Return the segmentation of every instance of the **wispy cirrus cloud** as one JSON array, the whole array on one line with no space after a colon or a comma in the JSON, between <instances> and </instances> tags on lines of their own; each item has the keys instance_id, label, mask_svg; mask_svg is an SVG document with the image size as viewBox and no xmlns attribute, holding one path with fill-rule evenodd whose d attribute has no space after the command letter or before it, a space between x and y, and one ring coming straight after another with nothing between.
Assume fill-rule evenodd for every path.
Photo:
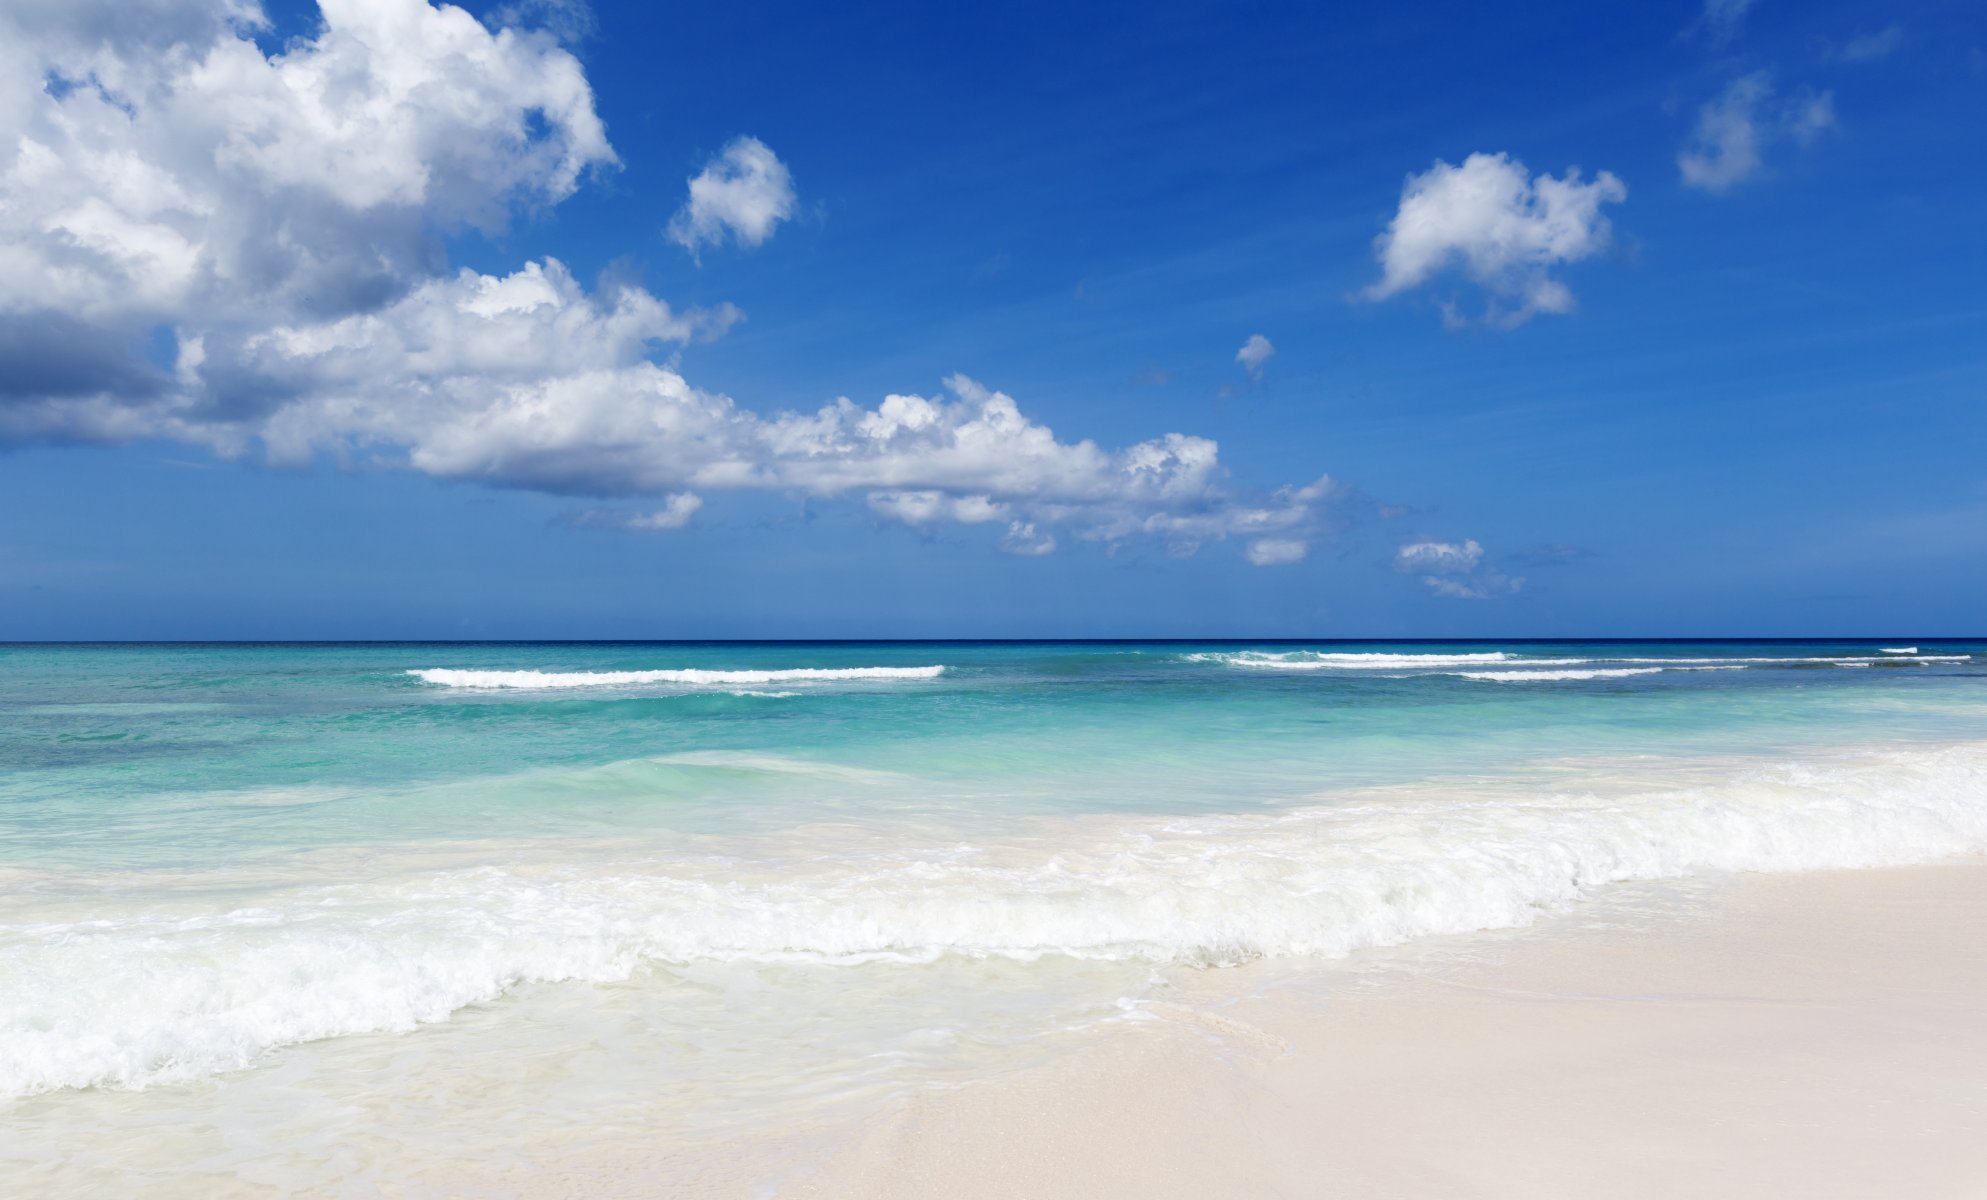
<instances>
[{"instance_id":1,"label":"wispy cirrus cloud","mask_svg":"<svg viewBox=\"0 0 1987 1200\"><path fill-rule=\"evenodd\" d=\"M1722 46L1734 40L1740 31L1745 18L1756 0L1704 0L1701 12L1691 31L1700 32L1715 45Z\"/></svg>"},{"instance_id":2,"label":"wispy cirrus cloud","mask_svg":"<svg viewBox=\"0 0 1987 1200\"><path fill-rule=\"evenodd\" d=\"M1732 81L1720 94L1700 107L1690 140L1679 153L1677 161L1684 184L1719 194L1763 173L1766 153L1774 144L1790 141L1805 147L1836 124L1832 92L1803 90L1790 97L1777 96L1770 72L1756 71Z\"/></svg>"},{"instance_id":3,"label":"wispy cirrus cloud","mask_svg":"<svg viewBox=\"0 0 1987 1200\"><path fill-rule=\"evenodd\" d=\"M1905 30L1901 24L1894 23L1882 29L1854 36L1835 49L1830 57L1839 62L1860 63L1876 61L1889 57L1902 47L1905 41Z\"/></svg>"}]
</instances>

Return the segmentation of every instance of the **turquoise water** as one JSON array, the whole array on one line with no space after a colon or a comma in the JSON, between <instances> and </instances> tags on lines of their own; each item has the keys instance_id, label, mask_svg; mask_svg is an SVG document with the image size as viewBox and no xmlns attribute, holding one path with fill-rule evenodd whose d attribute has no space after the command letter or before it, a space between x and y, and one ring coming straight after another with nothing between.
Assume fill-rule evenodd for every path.
<instances>
[{"instance_id":1,"label":"turquoise water","mask_svg":"<svg viewBox=\"0 0 1987 1200\"><path fill-rule=\"evenodd\" d=\"M679 1089L679 1113L709 1111L714 1086L756 1078L791 1097L1005 1043L1136 1007L1155 970L1274 957L1327 957L1431 935L1520 925L1622 880L1924 861L1987 848L1987 642L1280 644L445 644L0 646L0 1096L13 1097L12 1132L215 1102L309 1059L317 1095L380 1076L359 1064L385 1044L424 1073L468 1069L467 1030L562 1061L580 1045L614 1048L598 1067Z\"/></svg>"},{"instance_id":2,"label":"turquoise water","mask_svg":"<svg viewBox=\"0 0 1987 1200\"><path fill-rule=\"evenodd\" d=\"M468 835L530 838L776 829L834 812L851 820L917 814L973 826L1036 813L1191 812L1280 805L1324 789L1499 769L1554 754L1737 753L1854 739L1963 737L1977 715L1987 663L1978 644L1923 644L1916 655L1879 655L1869 642L1334 646L873 644L781 645L524 644L0 647L0 834L15 865L197 868L320 847L443 842ZM408 673L430 667L470 672L595 673L579 687L436 686ZM1465 678L1500 671L1649 671L1652 659L1692 666L1756 659L1742 671L1682 670L1533 682ZM937 677L798 681L778 674L792 669L944 667ZM734 683L616 682L611 673L662 669L775 673ZM743 761L754 756L895 773L903 782L787 774ZM1330 653L1379 656L1343 669L1284 669ZM1242 668L1247 655L1295 655ZM1500 653L1511 662L1452 661Z\"/></svg>"}]
</instances>

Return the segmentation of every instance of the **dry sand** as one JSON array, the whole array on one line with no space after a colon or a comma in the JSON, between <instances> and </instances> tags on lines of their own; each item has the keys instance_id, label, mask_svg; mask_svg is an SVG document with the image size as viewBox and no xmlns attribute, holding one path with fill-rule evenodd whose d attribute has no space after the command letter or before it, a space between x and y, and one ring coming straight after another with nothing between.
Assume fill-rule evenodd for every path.
<instances>
[{"instance_id":1,"label":"dry sand","mask_svg":"<svg viewBox=\"0 0 1987 1200\"><path fill-rule=\"evenodd\" d=\"M1626 922L1558 921L1535 933L1411 953L1368 973L1277 964L1192 974L1151 1020L1122 1024L1052 1066L953 1090L921 1092L872 1117L820 1168L751 1193L812 1197L1182 1197L1987 1197L1987 866L1972 863L1915 869L1739 877L1695 917Z\"/></svg>"}]
</instances>

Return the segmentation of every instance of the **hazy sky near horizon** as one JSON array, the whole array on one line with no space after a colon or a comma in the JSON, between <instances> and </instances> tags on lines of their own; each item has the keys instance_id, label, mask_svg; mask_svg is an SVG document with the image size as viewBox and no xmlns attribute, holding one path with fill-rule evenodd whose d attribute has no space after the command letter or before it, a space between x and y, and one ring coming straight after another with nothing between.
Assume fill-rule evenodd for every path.
<instances>
[{"instance_id":1,"label":"hazy sky near horizon","mask_svg":"<svg viewBox=\"0 0 1987 1200\"><path fill-rule=\"evenodd\" d=\"M1783 635L1980 633L1987 624L1987 221L1987 14L1977 5L1704 0L1654 5L654 5L535 0L439 8L421 1L19 0L0 16L0 638Z\"/></svg>"}]
</instances>

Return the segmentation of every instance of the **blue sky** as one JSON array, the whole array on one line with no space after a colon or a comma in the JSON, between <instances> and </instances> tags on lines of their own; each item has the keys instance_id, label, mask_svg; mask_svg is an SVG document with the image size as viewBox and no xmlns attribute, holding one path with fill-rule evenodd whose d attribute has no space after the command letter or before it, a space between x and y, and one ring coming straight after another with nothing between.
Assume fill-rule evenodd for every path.
<instances>
[{"instance_id":1,"label":"blue sky","mask_svg":"<svg viewBox=\"0 0 1987 1200\"><path fill-rule=\"evenodd\" d=\"M235 0L161 0L138 11L96 0L5 15L0 323L0 637L1568 636L1979 633L1987 576L1986 226L1987 16L1968 4L1433 5L1328 11L1312 5L706 6L507 4L444 12L412 0L254 6Z\"/></svg>"}]
</instances>

